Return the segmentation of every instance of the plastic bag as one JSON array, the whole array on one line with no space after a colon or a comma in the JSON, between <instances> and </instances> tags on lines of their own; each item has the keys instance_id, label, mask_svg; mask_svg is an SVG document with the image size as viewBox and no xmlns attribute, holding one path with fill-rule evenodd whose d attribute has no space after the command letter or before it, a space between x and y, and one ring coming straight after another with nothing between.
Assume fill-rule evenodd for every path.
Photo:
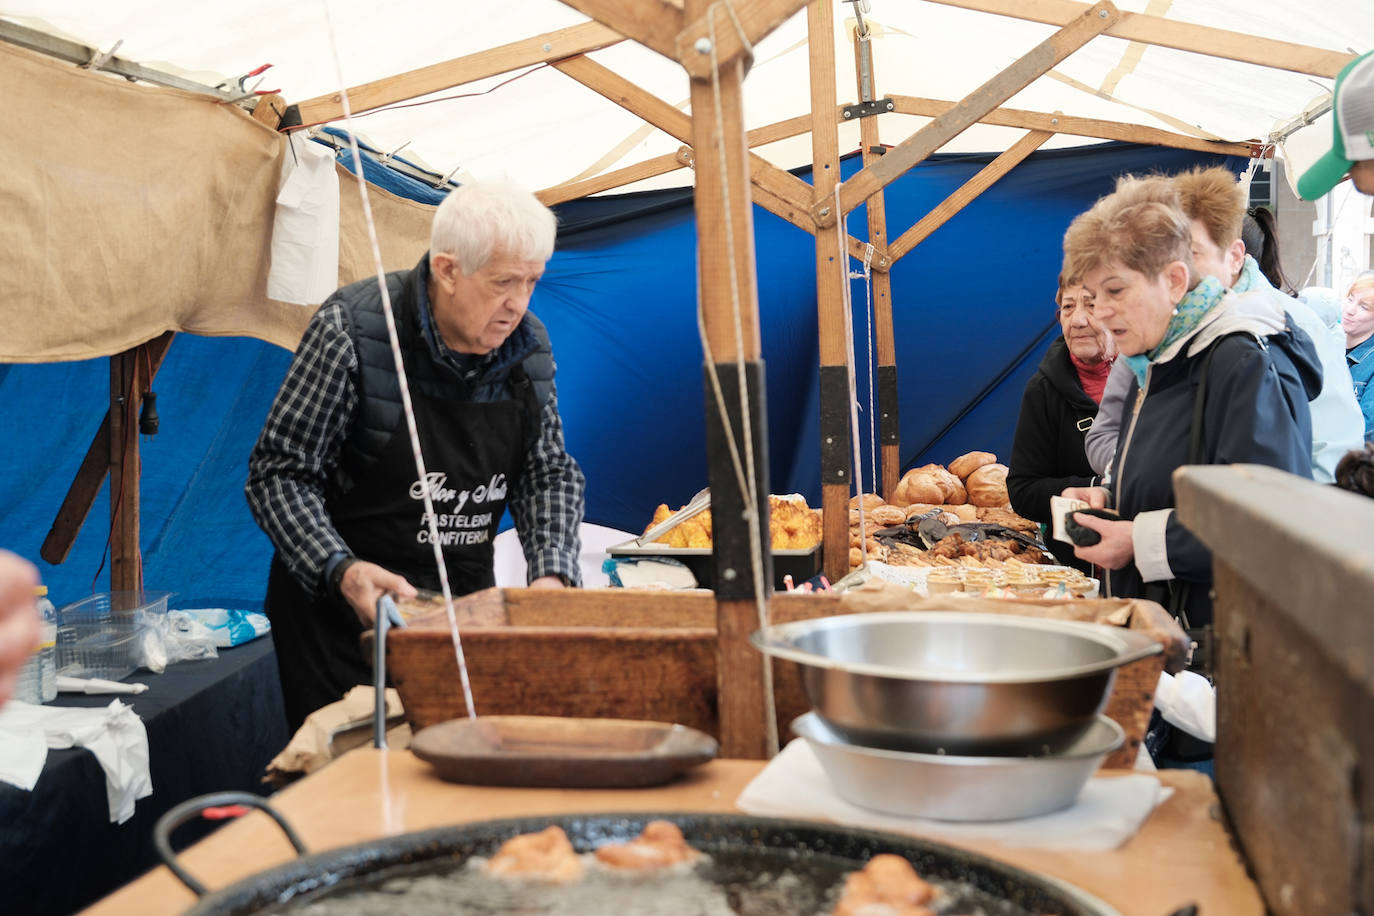
<instances>
[{"instance_id":1,"label":"plastic bag","mask_svg":"<svg viewBox=\"0 0 1374 916\"><path fill-rule=\"evenodd\" d=\"M182 612L188 615L211 630L216 640L216 646L223 648L240 645L264 635L270 631L270 623L264 614L234 609L208 608L204 609L187 609Z\"/></svg>"},{"instance_id":2,"label":"plastic bag","mask_svg":"<svg viewBox=\"0 0 1374 916\"><path fill-rule=\"evenodd\" d=\"M197 620L194 616L184 611L173 610L162 614L143 614L138 621L140 664L153 673L162 673L167 665L185 660L217 657L217 638L213 630Z\"/></svg>"}]
</instances>

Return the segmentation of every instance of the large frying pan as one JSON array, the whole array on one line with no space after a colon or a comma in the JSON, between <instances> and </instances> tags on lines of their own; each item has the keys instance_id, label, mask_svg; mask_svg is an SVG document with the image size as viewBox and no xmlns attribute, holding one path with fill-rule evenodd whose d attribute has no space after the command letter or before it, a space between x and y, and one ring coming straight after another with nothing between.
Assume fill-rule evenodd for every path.
<instances>
[{"instance_id":1,"label":"large frying pan","mask_svg":"<svg viewBox=\"0 0 1374 916\"><path fill-rule=\"evenodd\" d=\"M406 834L301 857L204 896L190 912L193 916L294 913L321 899L374 890L384 884L394 894L399 878L453 872L464 889L474 881L497 884L465 864L469 858L491 855L507 838L558 824L580 853L637 836L648 820L666 819L679 825L690 844L708 854L708 862L697 865L689 880L706 885L715 900L709 907L676 898L664 900L662 912L681 916L725 912L762 916L830 913L847 873L857 869L876 853L904 855L922 876L946 887L936 914L984 914L988 916L1121 916L1115 908L1062 882L923 839L808 822L729 815L666 813L614 813L535 817L488 821ZM164 858L183 881L189 879L167 844L171 831L206 807L238 801L266 810L284 824L256 795L230 798L227 794L192 800L169 811L156 826L156 842ZM446 901L445 913L563 913L569 911L518 898L475 905L466 896ZM597 889L596 908L575 912L624 913L614 884ZM376 912L414 912L402 897L390 896ZM500 894L521 893L498 886ZM427 878L431 893L438 882ZM205 892L190 879L193 891ZM636 884L642 896L644 879Z\"/></svg>"}]
</instances>

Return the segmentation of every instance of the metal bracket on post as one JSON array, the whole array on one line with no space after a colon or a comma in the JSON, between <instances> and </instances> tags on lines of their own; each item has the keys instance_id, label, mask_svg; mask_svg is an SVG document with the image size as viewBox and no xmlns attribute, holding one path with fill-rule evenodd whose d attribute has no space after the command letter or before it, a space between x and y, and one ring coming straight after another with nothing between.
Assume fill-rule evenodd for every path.
<instances>
[{"instance_id":1,"label":"metal bracket on post","mask_svg":"<svg viewBox=\"0 0 1374 916\"><path fill-rule=\"evenodd\" d=\"M734 363L717 363L714 368L719 381L727 415L723 418L707 377L706 447L711 490L713 540L714 590L718 600L752 600L756 593L751 561L752 551L748 526L742 523L746 499L740 489L727 439L733 437L742 461L744 429L740 412L740 375ZM760 423L752 424L756 480L746 482L762 500L758 506L764 591L771 591L773 581L769 526L767 449ZM746 401L752 417L765 417L764 366L762 360L748 360L745 364Z\"/></svg>"},{"instance_id":2,"label":"metal bracket on post","mask_svg":"<svg viewBox=\"0 0 1374 916\"><path fill-rule=\"evenodd\" d=\"M895 111L895 103L890 97L878 100L864 101L857 104L844 107L842 111L843 120L856 120L888 112Z\"/></svg>"},{"instance_id":3,"label":"metal bracket on post","mask_svg":"<svg viewBox=\"0 0 1374 916\"><path fill-rule=\"evenodd\" d=\"M821 443L821 479L823 484L839 484L850 487L850 439L849 414L850 394L848 369L844 366L821 366L819 370L820 423Z\"/></svg>"},{"instance_id":4,"label":"metal bracket on post","mask_svg":"<svg viewBox=\"0 0 1374 916\"><path fill-rule=\"evenodd\" d=\"M880 445L900 445L900 424L898 412L898 390L897 367L893 365L878 365L877 370L877 380Z\"/></svg>"}]
</instances>

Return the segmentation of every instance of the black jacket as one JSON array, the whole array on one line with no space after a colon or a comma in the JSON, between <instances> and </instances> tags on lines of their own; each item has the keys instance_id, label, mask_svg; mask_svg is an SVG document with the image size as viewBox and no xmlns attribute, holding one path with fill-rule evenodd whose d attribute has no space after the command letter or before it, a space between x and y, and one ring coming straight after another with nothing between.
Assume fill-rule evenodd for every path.
<instances>
[{"instance_id":1,"label":"black jacket","mask_svg":"<svg viewBox=\"0 0 1374 916\"><path fill-rule=\"evenodd\" d=\"M1212 561L1210 551L1177 520L1172 472L1188 462L1194 406L1206 354L1210 349L1199 464L1253 463L1271 466L1306 477L1311 477L1311 432L1308 402L1321 388L1321 366L1311 339L1289 322L1275 334L1273 328L1260 332L1224 308L1222 313L1149 366L1143 394L1136 384L1127 397L1113 476L1115 505L1123 518L1134 520L1135 561L1110 575L1110 588L1114 596L1149 598L1169 607L1175 597L1194 627L1211 622Z\"/></svg>"},{"instance_id":2,"label":"black jacket","mask_svg":"<svg viewBox=\"0 0 1374 916\"><path fill-rule=\"evenodd\" d=\"M1039 368L1026 385L1015 432L1007 479L1007 487L1013 511L1025 518L1050 524L1049 498L1070 486L1090 486L1097 481L1084 451L1084 434L1091 425L1099 407L1084 391L1062 335L1052 342Z\"/></svg>"}]
</instances>

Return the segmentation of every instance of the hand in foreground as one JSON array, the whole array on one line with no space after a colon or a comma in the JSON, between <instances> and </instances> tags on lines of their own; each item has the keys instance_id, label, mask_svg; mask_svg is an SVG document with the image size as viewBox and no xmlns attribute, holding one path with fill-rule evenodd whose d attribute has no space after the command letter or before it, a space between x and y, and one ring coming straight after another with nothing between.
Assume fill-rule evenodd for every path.
<instances>
[{"instance_id":1,"label":"hand in foreground","mask_svg":"<svg viewBox=\"0 0 1374 916\"><path fill-rule=\"evenodd\" d=\"M1097 517L1081 512L1075 512L1072 517L1081 525L1096 531L1102 536L1100 542L1090 547L1076 547L1074 553L1079 558L1106 569L1120 569L1132 561L1134 556L1131 521L1114 521ZM1093 488L1069 488L1074 489L1097 489Z\"/></svg>"},{"instance_id":2,"label":"hand in foreground","mask_svg":"<svg viewBox=\"0 0 1374 916\"><path fill-rule=\"evenodd\" d=\"M1103 487L1068 487L1060 494L1063 498L1080 500L1087 503L1090 508L1103 509L1108 507L1110 493Z\"/></svg>"},{"instance_id":3,"label":"hand in foreground","mask_svg":"<svg viewBox=\"0 0 1374 916\"><path fill-rule=\"evenodd\" d=\"M529 588L534 589L559 589L567 587L560 576L550 575L537 578L529 583Z\"/></svg>"},{"instance_id":4,"label":"hand in foreground","mask_svg":"<svg viewBox=\"0 0 1374 916\"><path fill-rule=\"evenodd\" d=\"M416 589L403 577L376 564L361 560L347 567L340 583L340 592L366 627L375 625L376 603L385 594L389 593L399 597L412 598L417 595Z\"/></svg>"},{"instance_id":5,"label":"hand in foreground","mask_svg":"<svg viewBox=\"0 0 1374 916\"><path fill-rule=\"evenodd\" d=\"M39 626L34 589L39 581L37 570L32 564L7 551L0 551L0 705L8 700L12 693L18 673L38 643Z\"/></svg>"}]
</instances>

